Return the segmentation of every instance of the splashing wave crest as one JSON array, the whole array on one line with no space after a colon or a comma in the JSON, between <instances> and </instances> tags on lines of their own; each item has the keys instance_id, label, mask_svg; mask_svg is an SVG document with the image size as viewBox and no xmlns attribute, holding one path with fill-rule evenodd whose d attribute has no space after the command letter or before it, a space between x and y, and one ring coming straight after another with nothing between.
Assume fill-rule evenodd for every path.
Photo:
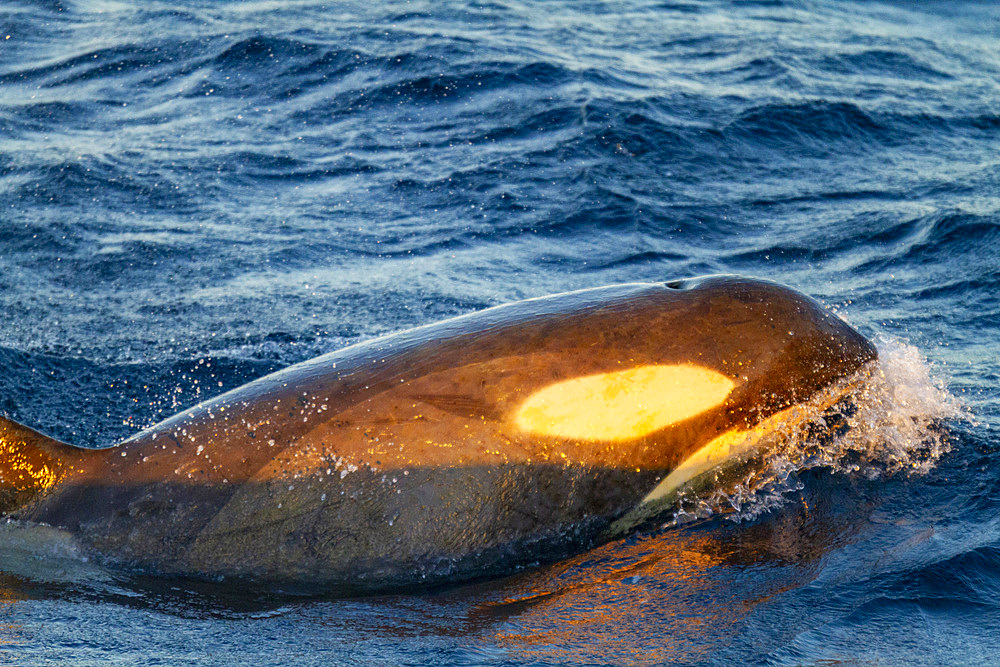
<instances>
[{"instance_id":1,"label":"splashing wave crest","mask_svg":"<svg viewBox=\"0 0 1000 667\"><path fill-rule=\"evenodd\" d=\"M963 406L932 376L926 360L915 347L885 336L876 340L880 358L796 408L798 414L784 427L768 434L750 458L718 470L692 482L679 492L667 527L722 514L735 521L751 520L787 502L803 485L800 474L811 469L826 468L836 473L863 475L870 479L899 474L925 474L950 447L947 421L970 417Z\"/></svg>"}]
</instances>

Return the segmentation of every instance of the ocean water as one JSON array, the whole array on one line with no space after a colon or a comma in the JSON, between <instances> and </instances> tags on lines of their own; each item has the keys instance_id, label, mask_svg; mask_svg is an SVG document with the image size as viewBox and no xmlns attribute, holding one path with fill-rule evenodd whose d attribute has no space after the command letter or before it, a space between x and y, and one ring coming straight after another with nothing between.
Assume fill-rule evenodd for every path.
<instances>
[{"instance_id":1,"label":"ocean water","mask_svg":"<svg viewBox=\"0 0 1000 667\"><path fill-rule=\"evenodd\" d=\"M0 539L0 660L16 664L842 664L996 664L1000 640L1000 7L990 2L846 2L830 0L544 1L426 2L6 0L0 8L0 412L78 445L105 446L197 402L278 368L367 338L505 302L583 287L731 272L775 280L811 294L878 343L882 367L858 390L860 407L846 436L769 454L756 476L689 495L653 529L503 579L443 589L350 599L285 597L181 582L121 580L100 570L63 544L5 527Z\"/></svg>"}]
</instances>

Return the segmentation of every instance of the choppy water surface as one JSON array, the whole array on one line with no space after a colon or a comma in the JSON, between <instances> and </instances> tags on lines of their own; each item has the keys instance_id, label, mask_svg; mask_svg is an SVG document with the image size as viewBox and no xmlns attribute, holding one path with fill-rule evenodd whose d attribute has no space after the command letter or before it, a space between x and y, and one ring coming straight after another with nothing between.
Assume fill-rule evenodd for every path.
<instances>
[{"instance_id":1,"label":"choppy water surface","mask_svg":"<svg viewBox=\"0 0 1000 667\"><path fill-rule=\"evenodd\" d=\"M609 283L730 272L770 278L811 293L879 343L883 367L866 381L854 425L842 438L772 452L757 474L687 498L663 526L509 578L450 590L362 599L290 599L169 582L120 582L46 535L5 533L0 579L0 659L22 663L498 663L990 664L1000 652L1000 135L1000 11L993 3L737 2L410 2L7 0L0 19L0 411L79 445L105 445L195 402L282 366L379 334L520 298Z\"/></svg>"}]
</instances>

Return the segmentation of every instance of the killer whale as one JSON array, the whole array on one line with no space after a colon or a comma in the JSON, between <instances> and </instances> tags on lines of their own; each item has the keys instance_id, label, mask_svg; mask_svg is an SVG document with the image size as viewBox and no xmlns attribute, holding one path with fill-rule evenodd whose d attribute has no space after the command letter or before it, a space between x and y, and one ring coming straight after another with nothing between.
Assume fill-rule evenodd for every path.
<instances>
[{"instance_id":1,"label":"killer whale","mask_svg":"<svg viewBox=\"0 0 1000 667\"><path fill-rule=\"evenodd\" d=\"M775 283L732 276L714 276L662 283L633 283L578 291L504 305L354 345L293 366L206 401L104 450L79 449L0 417L0 511L10 519L64 530L103 563L148 574L242 579L370 590L425 583L451 582L505 573L522 564L561 557L615 534L686 481L742 451L755 434L779 424L787 410L874 360L877 352L865 338L808 297Z\"/></svg>"}]
</instances>

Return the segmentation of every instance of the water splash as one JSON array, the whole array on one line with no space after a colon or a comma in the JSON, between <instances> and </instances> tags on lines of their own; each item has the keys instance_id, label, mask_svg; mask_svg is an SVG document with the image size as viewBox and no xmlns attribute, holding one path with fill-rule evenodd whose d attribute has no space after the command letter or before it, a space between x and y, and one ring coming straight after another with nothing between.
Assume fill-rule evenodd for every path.
<instances>
[{"instance_id":1,"label":"water splash","mask_svg":"<svg viewBox=\"0 0 1000 667\"><path fill-rule=\"evenodd\" d=\"M35 582L60 583L100 584L110 581L110 574L90 560L74 536L67 532L50 526L8 519L0 520L0 575L9 575Z\"/></svg>"},{"instance_id":2,"label":"water splash","mask_svg":"<svg viewBox=\"0 0 1000 667\"><path fill-rule=\"evenodd\" d=\"M799 474L815 468L826 468L835 473L863 476L872 479L898 474L926 474L950 448L947 421L969 417L967 410L931 374L929 364L915 347L884 336L875 340L880 359L863 367L858 373L834 385L796 409L802 412L788 422L789 426L769 434L749 459L716 471L680 490L672 517L665 526L676 525L721 514L734 521L751 520L787 502L803 485Z\"/></svg>"}]
</instances>

